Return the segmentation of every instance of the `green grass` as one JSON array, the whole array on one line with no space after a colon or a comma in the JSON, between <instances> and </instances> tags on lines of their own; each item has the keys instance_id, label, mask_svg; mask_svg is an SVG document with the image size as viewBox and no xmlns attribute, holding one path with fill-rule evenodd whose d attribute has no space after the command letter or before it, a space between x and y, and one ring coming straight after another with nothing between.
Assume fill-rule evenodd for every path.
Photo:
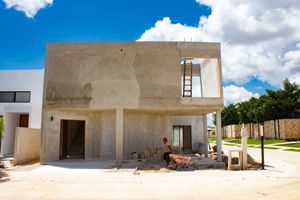
<instances>
[{"instance_id":1,"label":"green grass","mask_svg":"<svg viewBox=\"0 0 300 200\"><path fill-rule=\"evenodd\" d=\"M271 147L265 146L264 149L276 150L281 149L276 147ZM261 148L261 146L256 146L253 148Z\"/></svg>"},{"instance_id":2,"label":"green grass","mask_svg":"<svg viewBox=\"0 0 300 200\"><path fill-rule=\"evenodd\" d=\"M276 150L281 148L271 147L264 147L264 149L267 149Z\"/></svg>"},{"instance_id":3,"label":"green grass","mask_svg":"<svg viewBox=\"0 0 300 200\"><path fill-rule=\"evenodd\" d=\"M300 148L300 142L296 143L286 144L281 144L275 146L282 146L296 148Z\"/></svg>"},{"instance_id":4,"label":"green grass","mask_svg":"<svg viewBox=\"0 0 300 200\"><path fill-rule=\"evenodd\" d=\"M264 142L265 145L272 144L280 143L285 142L286 142L286 140L270 139L265 139ZM251 145L257 145L261 144L261 140L259 139L248 139L248 142L247 143ZM240 144L241 142L241 140L239 139L234 139L230 141L227 142L236 143Z\"/></svg>"},{"instance_id":5,"label":"green grass","mask_svg":"<svg viewBox=\"0 0 300 200\"><path fill-rule=\"evenodd\" d=\"M222 138L222 141L227 141L236 140L234 138ZM216 138L214 137L212 138L208 138L209 142L216 142Z\"/></svg>"},{"instance_id":6,"label":"green grass","mask_svg":"<svg viewBox=\"0 0 300 200\"><path fill-rule=\"evenodd\" d=\"M289 151L296 152L300 152L300 149L284 149L284 151Z\"/></svg>"}]
</instances>

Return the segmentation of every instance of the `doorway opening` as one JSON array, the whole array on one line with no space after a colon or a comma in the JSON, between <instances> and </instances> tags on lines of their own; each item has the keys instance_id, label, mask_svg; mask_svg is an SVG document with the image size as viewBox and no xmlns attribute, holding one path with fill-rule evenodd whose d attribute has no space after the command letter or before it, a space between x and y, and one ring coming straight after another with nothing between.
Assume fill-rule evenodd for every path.
<instances>
[{"instance_id":1,"label":"doorway opening","mask_svg":"<svg viewBox=\"0 0 300 200\"><path fill-rule=\"evenodd\" d=\"M1 142L0 155L4 157L12 157L14 156L14 152L15 140L16 140L15 136L16 136L15 132L17 127L29 128L29 113L27 113L7 112L4 117L3 115L2 118L2 125L4 126L5 123L5 130L3 126L2 138L0 138Z\"/></svg>"},{"instance_id":2,"label":"doorway opening","mask_svg":"<svg viewBox=\"0 0 300 200\"><path fill-rule=\"evenodd\" d=\"M179 126L175 125L177 126L173 126L173 130L172 145L175 147L179 147L183 152L188 153L192 151L192 138L191 129L191 125Z\"/></svg>"},{"instance_id":3,"label":"doorway opening","mask_svg":"<svg viewBox=\"0 0 300 200\"><path fill-rule=\"evenodd\" d=\"M29 126L29 114L20 114L19 123L19 127L28 128Z\"/></svg>"},{"instance_id":4,"label":"doorway opening","mask_svg":"<svg viewBox=\"0 0 300 200\"><path fill-rule=\"evenodd\" d=\"M60 154L59 156L60 160L69 158L72 159L84 159L85 151L85 121L81 120L61 120L60 142Z\"/></svg>"}]
</instances>

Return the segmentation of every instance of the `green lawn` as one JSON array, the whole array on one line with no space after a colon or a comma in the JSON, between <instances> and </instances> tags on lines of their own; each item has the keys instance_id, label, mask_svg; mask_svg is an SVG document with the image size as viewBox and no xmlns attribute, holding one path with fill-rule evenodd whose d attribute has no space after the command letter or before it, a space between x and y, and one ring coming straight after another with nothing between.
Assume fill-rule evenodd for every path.
<instances>
[{"instance_id":1,"label":"green lawn","mask_svg":"<svg viewBox=\"0 0 300 200\"><path fill-rule=\"evenodd\" d=\"M236 140L234 138L222 138L222 141L227 141ZM209 142L215 142L216 140L216 138L208 138Z\"/></svg>"},{"instance_id":2,"label":"green lawn","mask_svg":"<svg viewBox=\"0 0 300 200\"><path fill-rule=\"evenodd\" d=\"M281 148L271 147L265 146L264 149L277 150ZM255 146L257 147L253 147L256 148L262 148L259 146Z\"/></svg>"},{"instance_id":3,"label":"green lawn","mask_svg":"<svg viewBox=\"0 0 300 200\"><path fill-rule=\"evenodd\" d=\"M270 144L274 144L278 143L287 142L286 140L272 139L264 139L264 144L266 145ZM222 138L222 141L226 141L234 144L241 144L241 139L229 138ZM261 140L259 139L248 139L248 145L257 145L261 144ZM291 147L300 148L300 143L296 143L298 144L294 144L290 146L287 147ZM212 143L210 142L215 142L216 140L216 138L209 138L209 142Z\"/></svg>"},{"instance_id":4,"label":"green lawn","mask_svg":"<svg viewBox=\"0 0 300 200\"><path fill-rule=\"evenodd\" d=\"M286 149L283 151L289 151L296 152L300 152L300 149Z\"/></svg>"},{"instance_id":5,"label":"green lawn","mask_svg":"<svg viewBox=\"0 0 300 200\"><path fill-rule=\"evenodd\" d=\"M265 139L264 142L265 145L270 144L274 144L284 142L286 142L286 140L270 139ZM257 145L261 144L261 140L259 139L248 139L248 144ZM236 143L240 144L241 142L241 140L239 139L235 139L231 140L228 141L227 139L228 142Z\"/></svg>"},{"instance_id":6,"label":"green lawn","mask_svg":"<svg viewBox=\"0 0 300 200\"><path fill-rule=\"evenodd\" d=\"M282 146L296 148L300 148L300 142L296 143L286 144L281 144L275 146Z\"/></svg>"}]
</instances>

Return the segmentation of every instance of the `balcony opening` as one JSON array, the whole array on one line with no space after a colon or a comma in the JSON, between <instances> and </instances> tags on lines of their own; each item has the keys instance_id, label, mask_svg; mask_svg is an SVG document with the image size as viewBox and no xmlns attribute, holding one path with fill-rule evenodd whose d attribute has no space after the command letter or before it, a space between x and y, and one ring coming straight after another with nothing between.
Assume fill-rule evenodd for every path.
<instances>
[{"instance_id":1,"label":"balcony opening","mask_svg":"<svg viewBox=\"0 0 300 200\"><path fill-rule=\"evenodd\" d=\"M208 59L188 57L181 58L181 69L182 97L220 97L220 90L219 85L220 87L219 79L218 74L219 76L219 71L218 63L217 59Z\"/></svg>"}]
</instances>

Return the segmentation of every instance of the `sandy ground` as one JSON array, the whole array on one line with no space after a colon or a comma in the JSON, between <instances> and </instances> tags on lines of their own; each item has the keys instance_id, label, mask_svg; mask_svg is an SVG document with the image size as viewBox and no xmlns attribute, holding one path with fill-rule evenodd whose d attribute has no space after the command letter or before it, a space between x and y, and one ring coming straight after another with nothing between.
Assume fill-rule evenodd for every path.
<instances>
[{"instance_id":1,"label":"sandy ground","mask_svg":"<svg viewBox=\"0 0 300 200\"><path fill-rule=\"evenodd\" d=\"M271 150L266 150L266 164L270 165L267 170L249 171L204 170L181 172L157 173L141 172L140 175L133 175L132 169L125 169L120 172L112 172L112 169L105 169L111 166L112 162L90 162L80 163L76 162L64 163L55 163L52 165L41 166L36 164L18 167L10 172L11 180L0 184L0 199L54 199L70 199L74 200L79 199L143 199L283 199L300 199L300 153ZM259 149L249 149L249 153L257 159L260 159L260 153ZM232 147L224 147L225 154L227 149Z\"/></svg>"}]
</instances>

